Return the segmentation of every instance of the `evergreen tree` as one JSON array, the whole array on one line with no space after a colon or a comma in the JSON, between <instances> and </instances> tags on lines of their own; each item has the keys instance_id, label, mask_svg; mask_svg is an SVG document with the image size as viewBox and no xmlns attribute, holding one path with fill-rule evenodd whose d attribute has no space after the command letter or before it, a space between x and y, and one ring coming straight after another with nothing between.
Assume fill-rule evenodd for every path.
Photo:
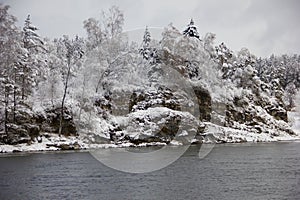
<instances>
[{"instance_id":1,"label":"evergreen tree","mask_svg":"<svg viewBox=\"0 0 300 200\"><path fill-rule=\"evenodd\" d=\"M31 18L30 20L30 15L28 15L25 21L23 29L23 37L24 47L30 51L32 52L36 52L37 53L39 49L44 49L43 44L44 46L44 42L36 32L38 29L36 26L32 25Z\"/></svg>"},{"instance_id":2,"label":"evergreen tree","mask_svg":"<svg viewBox=\"0 0 300 200\"><path fill-rule=\"evenodd\" d=\"M194 22L192 18L189 24L185 30L183 31L183 35L191 37L194 37L200 40L200 38L199 34L197 30L197 28L194 24Z\"/></svg>"},{"instance_id":3,"label":"evergreen tree","mask_svg":"<svg viewBox=\"0 0 300 200\"><path fill-rule=\"evenodd\" d=\"M139 53L142 55L143 59L149 61L150 64L155 64L160 62L158 53L155 43L151 40L151 36L149 31L148 28L149 27L146 27L142 42L141 47L139 50Z\"/></svg>"},{"instance_id":4,"label":"evergreen tree","mask_svg":"<svg viewBox=\"0 0 300 200\"><path fill-rule=\"evenodd\" d=\"M151 52L150 44L151 40L151 36L149 30L148 32L148 27L146 27L145 32L143 38L142 44L140 49L139 52L142 55L143 59L148 60L149 60Z\"/></svg>"},{"instance_id":5,"label":"evergreen tree","mask_svg":"<svg viewBox=\"0 0 300 200\"><path fill-rule=\"evenodd\" d=\"M31 94L33 89L44 76L46 73L46 64L44 56L45 50L43 41L40 37L36 32L38 28L31 24L30 15L28 15L25 21L23 29L23 46L27 51L25 58L25 62L22 66L22 79L21 90L22 100L24 100Z\"/></svg>"}]
</instances>

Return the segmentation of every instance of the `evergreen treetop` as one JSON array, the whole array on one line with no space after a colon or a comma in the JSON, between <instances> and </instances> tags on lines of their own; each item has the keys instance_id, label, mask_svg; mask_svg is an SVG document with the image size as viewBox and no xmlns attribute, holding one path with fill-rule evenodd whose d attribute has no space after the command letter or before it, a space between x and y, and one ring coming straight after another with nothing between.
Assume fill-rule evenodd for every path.
<instances>
[{"instance_id":1,"label":"evergreen treetop","mask_svg":"<svg viewBox=\"0 0 300 200\"><path fill-rule=\"evenodd\" d=\"M199 34L197 30L197 28L194 23L193 19L192 18L189 24L185 30L183 31L183 35L191 37L195 37L200 40L200 38Z\"/></svg>"}]
</instances>

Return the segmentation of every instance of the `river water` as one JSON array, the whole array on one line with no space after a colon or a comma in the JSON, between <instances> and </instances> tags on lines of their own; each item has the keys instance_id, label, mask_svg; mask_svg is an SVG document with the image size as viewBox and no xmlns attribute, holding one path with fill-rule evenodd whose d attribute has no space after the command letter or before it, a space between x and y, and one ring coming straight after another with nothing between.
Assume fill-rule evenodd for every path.
<instances>
[{"instance_id":1,"label":"river water","mask_svg":"<svg viewBox=\"0 0 300 200\"><path fill-rule=\"evenodd\" d=\"M209 155L202 159L198 158L198 146L193 146L179 159L167 167L154 172L139 174L121 172L107 167L95 159L87 152L65 152L13 154L0 154L0 199L73 199L159 199L267 199L300 199L300 142L278 142L277 143L241 144L226 144L216 145Z\"/></svg>"}]
</instances>

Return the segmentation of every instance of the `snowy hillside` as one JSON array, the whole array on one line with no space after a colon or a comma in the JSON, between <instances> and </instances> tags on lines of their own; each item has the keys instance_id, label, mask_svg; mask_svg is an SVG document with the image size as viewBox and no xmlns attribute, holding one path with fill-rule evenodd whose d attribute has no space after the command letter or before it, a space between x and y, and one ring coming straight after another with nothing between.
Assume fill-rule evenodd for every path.
<instances>
[{"instance_id":1,"label":"snowy hillside","mask_svg":"<svg viewBox=\"0 0 300 200\"><path fill-rule=\"evenodd\" d=\"M271 56L270 58L258 58L245 48L235 53L224 44L214 45L215 33L201 33L192 19L182 32L171 24L165 27L158 39L151 39L151 29L146 27L140 43L131 42L123 31L124 15L115 5L105 14L101 20L90 18L84 21L84 28L88 34L86 38L64 36L53 40L45 39L38 34L38 29L32 24L30 16L26 18L24 28L20 28L15 25L16 19L8 13L8 7L1 5L0 48L0 152L47 150L61 150L156 145L182 145L194 143L261 142L299 139L300 122L300 55Z\"/></svg>"},{"instance_id":2,"label":"snowy hillside","mask_svg":"<svg viewBox=\"0 0 300 200\"><path fill-rule=\"evenodd\" d=\"M289 120L293 130L295 131L297 135L300 135L300 93L299 91L295 97L295 107L288 113L289 115Z\"/></svg>"}]
</instances>

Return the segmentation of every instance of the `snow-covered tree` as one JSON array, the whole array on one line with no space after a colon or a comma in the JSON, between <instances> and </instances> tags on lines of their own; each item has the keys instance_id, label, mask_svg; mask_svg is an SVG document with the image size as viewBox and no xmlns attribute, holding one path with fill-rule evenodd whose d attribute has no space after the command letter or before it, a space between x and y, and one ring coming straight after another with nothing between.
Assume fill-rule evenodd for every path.
<instances>
[{"instance_id":1,"label":"snow-covered tree","mask_svg":"<svg viewBox=\"0 0 300 200\"><path fill-rule=\"evenodd\" d=\"M84 21L84 28L86 31L88 36L85 41L86 47L87 53L86 51L86 56L85 67L82 72L89 75L89 79L87 80L91 83L90 88L94 88L94 92L98 90L99 84L97 84L100 80L99 76L101 76L104 72L106 68L106 60L104 55L106 50L104 47L104 44L107 43L107 38L102 25L103 23L100 21L94 18L90 18ZM87 75L83 75L84 78Z\"/></svg>"},{"instance_id":2,"label":"snow-covered tree","mask_svg":"<svg viewBox=\"0 0 300 200\"><path fill-rule=\"evenodd\" d=\"M277 94L281 94L284 88L284 97L286 105L290 110L295 104L294 100L298 89L300 88L300 67L299 56L295 55L285 55L279 56L271 55L269 58L257 59L255 66L256 70L258 71L258 75L260 79L272 86L275 84L272 84L276 79L279 84L280 85L276 86ZM271 94L275 94L274 92ZM276 95L279 96L281 95Z\"/></svg>"},{"instance_id":3,"label":"snow-covered tree","mask_svg":"<svg viewBox=\"0 0 300 200\"><path fill-rule=\"evenodd\" d=\"M63 89L63 76L65 70L61 69L65 64L62 54L58 54L62 52L57 49L64 44L59 44L58 40L54 39L54 41L48 40L46 44L47 52L47 67L48 69L45 74L45 79L42 79L32 97L34 102L34 107L40 106L46 108L53 108L58 107L58 105L61 100Z\"/></svg>"},{"instance_id":4,"label":"snow-covered tree","mask_svg":"<svg viewBox=\"0 0 300 200\"><path fill-rule=\"evenodd\" d=\"M222 67L224 63L226 63L230 62L231 57L232 59L233 54L232 50L231 50L226 46L224 42L221 43L221 44L216 47L217 58L219 63Z\"/></svg>"},{"instance_id":5,"label":"snow-covered tree","mask_svg":"<svg viewBox=\"0 0 300 200\"><path fill-rule=\"evenodd\" d=\"M21 85L19 80L21 75L20 68L24 63L23 56L26 51L22 47L21 37L21 33L19 29L15 26L17 19L8 12L10 6L4 6L0 3L0 92L0 128L0 132L4 130L7 135L8 131L8 124L15 121L15 116L17 103L20 89Z\"/></svg>"},{"instance_id":6,"label":"snow-covered tree","mask_svg":"<svg viewBox=\"0 0 300 200\"><path fill-rule=\"evenodd\" d=\"M235 71L234 80L238 85L238 86L246 88L249 87L251 87L253 81L253 77L257 75L257 72L254 67L255 65L256 57L252 54L250 52L247 48L242 48L237 54L237 60L234 64Z\"/></svg>"},{"instance_id":7,"label":"snow-covered tree","mask_svg":"<svg viewBox=\"0 0 300 200\"><path fill-rule=\"evenodd\" d=\"M21 87L22 95L22 100L26 99L33 89L41 80L45 78L44 76L47 70L45 59L46 60L44 56L46 51L44 46L44 42L36 32L39 29L33 25L30 18L30 15L28 15L25 21L23 29L23 43L24 47L27 51L27 54L25 56L25 62L22 68L22 89Z\"/></svg>"},{"instance_id":8,"label":"snow-covered tree","mask_svg":"<svg viewBox=\"0 0 300 200\"><path fill-rule=\"evenodd\" d=\"M123 55L125 50L128 46L126 37L122 33L124 21L124 16L122 12L118 7L114 6L107 11L102 11L102 15L100 21L93 18L88 19L84 23L84 27L88 33L87 44L87 50L88 48L87 57L88 67L89 67L88 71L93 71L93 76L89 79L93 80L94 84L95 92L98 93L101 88L101 82L108 72L109 73L111 67L117 63Z\"/></svg>"},{"instance_id":9,"label":"snow-covered tree","mask_svg":"<svg viewBox=\"0 0 300 200\"><path fill-rule=\"evenodd\" d=\"M101 25L99 21L93 18L90 18L84 21L84 27L87 33L86 46L88 51L92 51L99 48L102 43L104 40L105 33L103 31L101 27Z\"/></svg>"},{"instance_id":10,"label":"snow-covered tree","mask_svg":"<svg viewBox=\"0 0 300 200\"><path fill-rule=\"evenodd\" d=\"M184 35L186 36L198 38L200 41L200 36L197 30L197 28L194 23L193 19L191 19L191 20L187 27L183 32Z\"/></svg>"},{"instance_id":11,"label":"snow-covered tree","mask_svg":"<svg viewBox=\"0 0 300 200\"><path fill-rule=\"evenodd\" d=\"M157 48L158 45L153 41L151 40L151 36L149 31L148 28L149 27L146 27L143 38L142 44L141 45L141 49L140 47L139 52L144 60L148 61L151 64L155 64L159 62L159 57L158 53Z\"/></svg>"},{"instance_id":12,"label":"snow-covered tree","mask_svg":"<svg viewBox=\"0 0 300 200\"><path fill-rule=\"evenodd\" d=\"M180 73L184 76L196 80L204 80L208 82L219 81L215 80L218 79L216 65L211 58L210 55L205 48L202 42L197 39L193 37L187 37L183 35L171 24L167 27L166 27L162 34L162 38L160 42L161 48L161 61L163 64L176 69Z\"/></svg>"},{"instance_id":13,"label":"snow-covered tree","mask_svg":"<svg viewBox=\"0 0 300 200\"><path fill-rule=\"evenodd\" d=\"M124 15L122 11L116 6L112 6L111 9L110 7L108 12L106 12L102 11L102 19L103 29L106 37L111 38L113 38L122 33L123 29L124 21Z\"/></svg>"},{"instance_id":14,"label":"snow-covered tree","mask_svg":"<svg viewBox=\"0 0 300 200\"><path fill-rule=\"evenodd\" d=\"M66 69L66 74L64 74L64 87L63 96L61 104L60 124L59 129L59 135L61 135L63 126L62 121L63 123L65 101L67 93L69 81L72 72L71 70L73 65L75 65L82 57L84 53L83 48L83 42L77 35L74 40L70 40L66 35L62 41L64 46L65 53L64 55L65 57L67 62L65 67Z\"/></svg>"},{"instance_id":15,"label":"snow-covered tree","mask_svg":"<svg viewBox=\"0 0 300 200\"><path fill-rule=\"evenodd\" d=\"M251 54L249 50L245 48L242 49L236 54L226 46L224 42L221 43L221 44L215 47L216 55L216 62L218 63L220 71L222 72L222 78L225 79L230 80L234 83L235 83L237 87L240 87L247 88L252 86L253 78L258 75L256 74L258 73L255 66L256 66L256 58L255 56Z\"/></svg>"},{"instance_id":16,"label":"snow-covered tree","mask_svg":"<svg viewBox=\"0 0 300 200\"><path fill-rule=\"evenodd\" d=\"M38 52L39 49L44 49L44 42L36 32L39 29L31 23L30 15L28 15L25 21L23 29L23 37L24 47L30 51L34 52Z\"/></svg>"},{"instance_id":17,"label":"snow-covered tree","mask_svg":"<svg viewBox=\"0 0 300 200\"><path fill-rule=\"evenodd\" d=\"M216 53L214 43L214 41L216 37L217 36L213 33L207 33L204 38L203 41L205 50L209 53L211 58L215 58L216 57Z\"/></svg>"},{"instance_id":18,"label":"snow-covered tree","mask_svg":"<svg viewBox=\"0 0 300 200\"><path fill-rule=\"evenodd\" d=\"M150 46L151 38L150 32L149 31L147 26L144 33L143 39L140 50L139 51L140 54L142 55L143 59L148 60L149 60L151 52L152 51Z\"/></svg>"}]
</instances>

